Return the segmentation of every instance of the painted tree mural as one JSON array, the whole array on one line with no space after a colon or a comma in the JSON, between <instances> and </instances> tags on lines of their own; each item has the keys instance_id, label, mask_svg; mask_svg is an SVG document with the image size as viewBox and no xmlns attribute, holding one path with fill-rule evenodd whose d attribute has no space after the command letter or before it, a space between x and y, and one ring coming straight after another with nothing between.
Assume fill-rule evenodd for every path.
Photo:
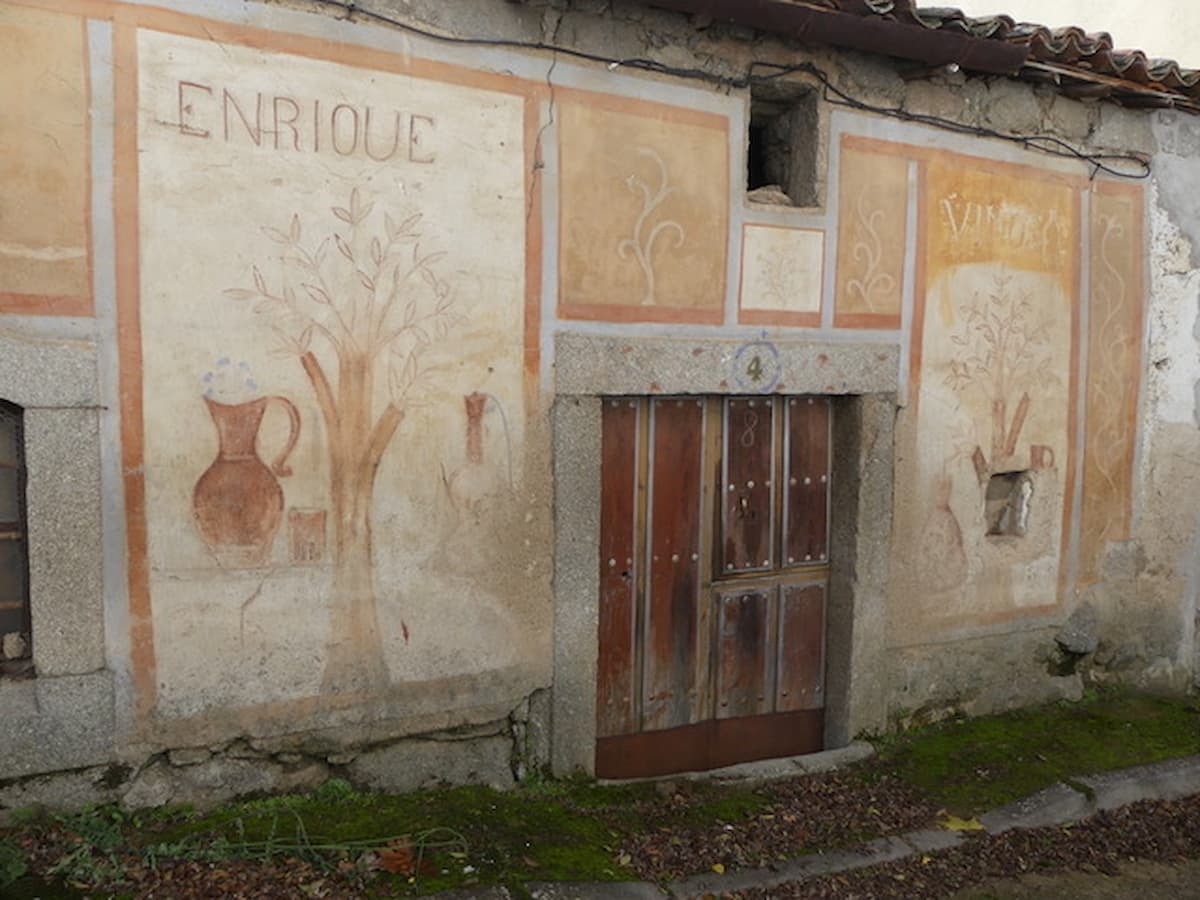
<instances>
[{"instance_id":1,"label":"painted tree mural","mask_svg":"<svg viewBox=\"0 0 1200 900\"><path fill-rule=\"evenodd\" d=\"M960 325L949 338L960 349L957 359L951 361L944 381L956 392L975 389L985 397L991 409L991 453L993 461L1012 456L1015 452L1033 395L1051 379L1052 354L1048 339L1049 326L1044 316L1039 316L1032 293L1018 286L1010 272L1000 271L992 276L992 287L984 294L978 291L962 307ZM1015 398L1018 402L1010 417L1010 404Z\"/></svg>"},{"instance_id":2,"label":"painted tree mural","mask_svg":"<svg viewBox=\"0 0 1200 900\"><path fill-rule=\"evenodd\" d=\"M255 311L268 321L277 339L276 355L297 359L309 380L328 435L328 472L334 533L331 630L322 686L327 692L378 690L389 682L378 619L372 552L371 516L375 479L382 458L398 432L412 401L428 387L438 367L431 364L429 351L447 335L456 321L450 287L436 271L443 252L426 252L421 245L419 211L397 222L388 214L372 217L374 206L355 187L346 206L331 207L332 228L308 241L300 217L294 214L286 228L264 227L262 232L281 248L281 273L274 287L257 266L252 267L253 287L227 289L229 298L255 303Z\"/></svg>"}]
</instances>

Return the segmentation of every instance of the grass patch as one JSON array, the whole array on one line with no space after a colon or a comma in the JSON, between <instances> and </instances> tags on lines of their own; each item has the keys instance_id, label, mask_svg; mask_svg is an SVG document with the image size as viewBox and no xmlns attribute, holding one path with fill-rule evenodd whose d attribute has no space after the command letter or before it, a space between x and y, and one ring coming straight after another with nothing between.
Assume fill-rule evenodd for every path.
<instances>
[{"instance_id":1,"label":"grass patch","mask_svg":"<svg viewBox=\"0 0 1200 900\"><path fill-rule=\"evenodd\" d=\"M987 717L954 720L879 739L879 756L867 766L867 773L890 772L915 786L957 815L971 815L1012 802L1063 779L1200 753L1200 703L1193 699L1138 694L1116 689L1101 692L1080 703L1061 702Z\"/></svg>"}]
</instances>

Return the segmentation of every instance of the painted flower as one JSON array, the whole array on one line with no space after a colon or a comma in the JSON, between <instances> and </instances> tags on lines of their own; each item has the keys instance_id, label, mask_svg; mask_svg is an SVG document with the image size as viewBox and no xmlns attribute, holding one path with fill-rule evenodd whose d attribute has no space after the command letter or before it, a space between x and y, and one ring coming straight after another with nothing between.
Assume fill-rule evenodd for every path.
<instances>
[{"instance_id":1,"label":"painted flower","mask_svg":"<svg viewBox=\"0 0 1200 900\"><path fill-rule=\"evenodd\" d=\"M201 377L204 397L223 403L231 404L247 402L258 397L260 393L258 383L253 374L250 364L246 360L235 362L229 357L221 357L216 362L213 369L206 371Z\"/></svg>"}]
</instances>

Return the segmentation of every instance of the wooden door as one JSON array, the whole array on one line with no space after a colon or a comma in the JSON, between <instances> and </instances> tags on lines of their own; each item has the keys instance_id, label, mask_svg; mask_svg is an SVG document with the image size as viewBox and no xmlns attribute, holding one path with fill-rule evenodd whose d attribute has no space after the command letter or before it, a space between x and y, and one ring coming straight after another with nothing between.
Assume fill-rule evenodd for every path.
<instances>
[{"instance_id":1,"label":"wooden door","mask_svg":"<svg viewBox=\"0 0 1200 900\"><path fill-rule=\"evenodd\" d=\"M599 646L596 770L601 777L632 777L714 768L739 762L815 751L822 748L824 692L824 632L828 558L830 407L827 399L812 397L667 397L606 399L603 415Z\"/></svg>"}]
</instances>

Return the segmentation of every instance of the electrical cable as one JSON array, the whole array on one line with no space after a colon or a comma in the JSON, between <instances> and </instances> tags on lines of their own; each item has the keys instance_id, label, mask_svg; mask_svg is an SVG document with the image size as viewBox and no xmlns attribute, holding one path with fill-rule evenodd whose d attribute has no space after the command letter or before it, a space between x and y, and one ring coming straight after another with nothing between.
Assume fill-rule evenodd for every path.
<instances>
[{"instance_id":1,"label":"electrical cable","mask_svg":"<svg viewBox=\"0 0 1200 900\"><path fill-rule=\"evenodd\" d=\"M319 5L336 8L350 18L355 16L385 24L433 41L456 45L542 51L606 65L610 69L627 68L711 83L726 89L745 89L797 73L810 75L820 81L824 99L831 104L965 135L1006 141L1032 151L1060 157L1076 159L1092 167L1092 177L1101 172L1120 178L1145 179L1151 175L1150 161L1144 156L1132 153L1118 154L1085 151L1058 137L1043 134L1027 135L1005 133L991 128L966 124L931 114L915 113L899 107L878 106L855 98L836 86L824 71L812 63L785 64L761 61L752 62L743 76L727 76L701 69L678 67L645 58L619 59L542 41L523 41L510 39L466 37L445 34L424 28L357 4L356 0L311 0ZM754 75L757 68L773 69L773 74L762 76ZM1122 170L1119 164L1133 167L1133 171Z\"/></svg>"},{"instance_id":2,"label":"electrical cable","mask_svg":"<svg viewBox=\"0 0 1200 900\"><path fill-rule=\"evenodd\" d=\"M932 115L911 112L898 107L883 107L869 104L852 97L833 84L825 72L818 67L808 63L789 65L755 62L751 67L762 66L780 69L777 74L754 80L761 82L799 72L812 75L821 83L825 101L835 105L873 113L966 135L1001 140L1016 144L1026 149L1050 155L1077 159L1093 167L1093 178L1098 171L1120 178L1141 179L1148 178L1151 172L1149 161L1141 155L1130 153L1121 154L1084 152L1063 139L1050 135L1029 135L1011 134L981 126L970 125ZM1136 167L1137 171L1123 171L1112 163L1125 163Z\"/></svg>"}]
</instances>

